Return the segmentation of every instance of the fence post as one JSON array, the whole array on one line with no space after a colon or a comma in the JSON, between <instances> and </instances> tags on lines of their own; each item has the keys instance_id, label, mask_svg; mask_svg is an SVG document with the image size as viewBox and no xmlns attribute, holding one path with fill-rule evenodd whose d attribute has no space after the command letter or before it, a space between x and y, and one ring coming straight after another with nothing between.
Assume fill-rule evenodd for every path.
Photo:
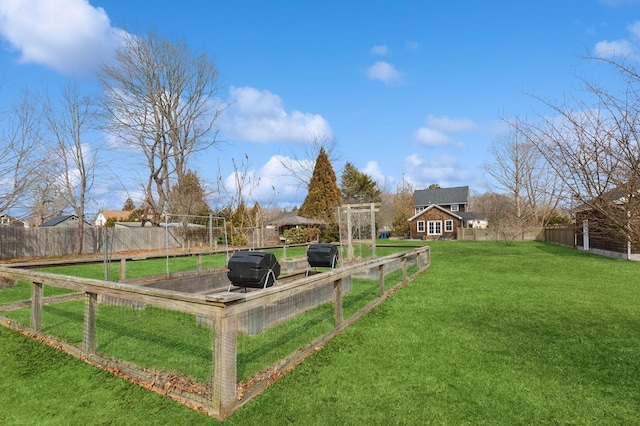
<instances>
[{"instance_id":1,"label":"fence post","mask_svg":"<svg viewBox=\"0 0 640 426\"><path fill-rule=\"evenodd\" d=\"M34 332L41 332L41 325L43 302L43 283L37 282L33 282L32 292L31 311L31 325Z\"/></svg>"},{"instance_id":2,"label":"fence post","mask_svg":"<svg viewBox=\"0 0 640 426\"><path fill-rule=\"evenodd\" d=\"M213 380L212 405L213 411L220 415L224 415L225 408L231 404L236 400L237 374L237 334L238 324L237 315L227 316L224 308L216 308L214 314L213 341Z\"/></svg>"},{"instance_id":3,"label":"fence post","mask_svg":"<svg viewBox=\"0 0 640 426\"><path fill-rule=\"evenodd\" d=\"M343 306L342 283L342 278L334 281L334 300L335 322L335 327L338 327L343 321Z\"/></svg>"},{"instance_id":4,"label":"fence post","mask_svg":"<svg viewBox=\"0 0 640 426\"><path fill-rule=\"evenodd\" d=\"M96 341L95 337L96 331L97 298L97 293L85 293L85 305L84 322L83 343L83 347L86 353L89 354L94 353L96 348Z\"/></svg>"},{"instance_id":5,"label":"fence post","mask_svg":"<svg viewBox=\"0 0 640 426\"><path fill-rule=\"evenodd\" d=\"M379 295L380 297L384 295L385 291L385 283L384 268L384 264L380 264L378 268L379 282Z\"/></svg>"},{"instance_id":6,"label":"fence post","mask_svg":"<svg viewBox=\"0 0 640 426\"><path fill-rule=\"evenodd\" d=\"M375 204L371 202L370 207L371 239L372 257L376 258L376 234L375 223L376 225L375 218Z\"/></svg>"},{"instance_id":7,"label":"fence post","mask_svg":"<svg viewBox=\"0 0 640 426\"><path fill-rule=\"evenodd\" d=\"M120 281L124 281L126 278L126 259L124 258L123 257L120 261L120 266L119 279Z\"/></svg>"},{"instance_id":8,"label":"fence post","mask_svg":"<svg viewBox=\"0 0 640 426\"><path fill-rule=\"evenodd\" d=\"M408 275L408 266L407 255L403 256L401 263L402 265L403 278L403 282L407 281Z\"/></svg>"}]
</instances>

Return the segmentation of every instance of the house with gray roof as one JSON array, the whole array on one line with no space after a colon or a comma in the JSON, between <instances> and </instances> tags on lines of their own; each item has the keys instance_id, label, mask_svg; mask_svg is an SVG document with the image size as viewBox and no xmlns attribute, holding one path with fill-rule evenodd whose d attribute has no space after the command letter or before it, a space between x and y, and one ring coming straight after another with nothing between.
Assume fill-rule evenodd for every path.
<instances>
[{"instance_id":1,"label":"house with gray roof","mask_svg":"<svg viewBox=\"0 0 640 426\"><path fill-rule=\"evenodd\" d=\"M441 206L452 212L466 212L469 202L469 186L460 186L462 187L442 188L437 188L418 190L414 191L414 200L415 214L433 205Z\"/></svg>"},{"instance_id":2,"label":"house with gray roof","mask_svg":"<svg viewBox=\"0 0 640 426\"><path fill-rule=\"evenodd\" d=\"M41 227L78 227L78 216L71 214L69 215L60 215L46 221L39 225ZM93 225L85 220L84 222L85 226L92 227Z\"/></svg>"},{"instance_id":3,"label":"house with gray roof","mask_svg":"<svg viewBox=\"0 0 640 426\"><path fill-rule=\"evenodd\" d=\"M447 188L433 188L414 191L414 215L409 219L410 225L410 239L456 239L457 228L466 227L473 227L477 224L486 226L486 220L481 220L482 214L469 212L469 186Z\"/></svg>"}]
</instances>

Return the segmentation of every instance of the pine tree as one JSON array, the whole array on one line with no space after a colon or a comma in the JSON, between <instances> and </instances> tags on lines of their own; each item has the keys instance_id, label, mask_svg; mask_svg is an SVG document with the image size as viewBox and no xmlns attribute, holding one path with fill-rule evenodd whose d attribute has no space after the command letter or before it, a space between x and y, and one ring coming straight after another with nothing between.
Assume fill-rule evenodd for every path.
<instances>
[{"instance_id":1,"label":"pine tree","mask_svg":"<svg viewBox=\"0 0 640 426\"><path fill-rule=\"evenodd\" d=\"M126 200L122 210L125 211L132 211L136 209L135 205L133 201L129 196Z\"/></svg>"},{"instance_id":2,"label":"pine tree","mask_svg":"<svg viewBox=\"0 0 640 426\"><path fill-rule=\"evenodd\" d=\"M308 186L308 193L299 211L299 215L305 217L319 219L332 223L336 223L336 209L341 203L341 193L338 187L335 173L324 148L322 146L316 160L312 176Z\"/></svg>"},{"instance_id":3,"label":"pine tree","mask_svg":"<svg viewBox=\"0 0 640 426\"><path fill-rule=\"evenodd\" d=\"M173 185L169 194L169 212L173 214L188 215L206 215L210 210L205 200L205 194L200 182L198 175L189 169L181 181Z\"/></svg>"},{"instance_id":4,"label":"pine tree","mask_svg":"<svg viewBox=\"0 0 640 426\"><path fill-rule=\"evenodd\" d=\"M341 187L342 199L344 203L372 203L381 201L381 192L376 183L370 176L360 171L351 163L346 162L341 178Z\"/></svg>"}]
</instances>

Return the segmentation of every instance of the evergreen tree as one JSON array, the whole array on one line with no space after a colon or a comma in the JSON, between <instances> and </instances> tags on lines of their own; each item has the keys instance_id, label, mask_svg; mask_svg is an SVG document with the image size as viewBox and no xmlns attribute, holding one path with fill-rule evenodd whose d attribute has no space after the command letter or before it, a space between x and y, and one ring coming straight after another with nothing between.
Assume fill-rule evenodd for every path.
<instances>
[{"instance_id":1,"label":"evergreen tree","mask_svg":"<svg viewBox=\"0 0 640 426\"><path fill-rule=\"evenodd\" d=\"M132 211L136 208L134 203L132 199L130 197L126 199L124 206L122 210L125 211Z\"/></svg>"},{"instance_id":2,"label":"evergreen tree","mask_svg":"<svg viewBox=\"0 0 640 426\"><path fill-rule=\"evenodd\" d=\"M316 160L312 176L308 186L308 193L299 211L299 215L305 217L319 219L332 223L336 223L336 209L341 203L341 193L338 187L336 176L327 154L322 146Z\"/></svg>"},{"instance_id":3,"label":"evergreen tree","mask_svg":"<svg viewBox=\"0 0 640 426\"><path fill-rule=\"evenodd\" d=\"M194 172L189 170L180 181L172 186L169 195L169 213L183 215L207 215L210 209L204 198L204 191L201 185L198 175Z\"/></svg>"},{"instance_id":4,"label":"evergreen tree","mask_svg":"<svg viewBox=\"0 0 640 426\"><path fill-rule=\"evenodd\" d=\"M341 178L341 183L342 201L349 204L358 203L372 203L381 201L381 191L377 186L376 182L368 175L359 171L351 162L346 162Z\"/></svg>"}]
</instances>

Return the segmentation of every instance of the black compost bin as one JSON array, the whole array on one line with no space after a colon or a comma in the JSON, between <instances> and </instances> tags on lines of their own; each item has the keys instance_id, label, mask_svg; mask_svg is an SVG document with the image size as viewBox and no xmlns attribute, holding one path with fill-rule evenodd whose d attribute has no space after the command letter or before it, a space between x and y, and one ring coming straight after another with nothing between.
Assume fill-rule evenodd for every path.
<instances>
[{"instance_id":1,"label":"black compost bin","mask_svg":"<svg viewBox=\"0 0 640 426\"><path fill-rule=\"evenodd\" d=\"M241 287L263 288L273 286L280 273L280 266L274 254L266 252L244 251L239 251L234 253L228 263L228 271L227 276L233 285Z\"/></svg>"},{"instance_id":2,"label":"black compost bin","mask_svg":"<svg viewBox=\"0 0 640 426\"><path fill-rule=\"evenodd\" d=\"M308 264L312 267L335 267L337 263L338 253L338 247L335 245L327 243L319 243L317 244L311 244L307 251Z\"/></svg>"}]
</instances>

